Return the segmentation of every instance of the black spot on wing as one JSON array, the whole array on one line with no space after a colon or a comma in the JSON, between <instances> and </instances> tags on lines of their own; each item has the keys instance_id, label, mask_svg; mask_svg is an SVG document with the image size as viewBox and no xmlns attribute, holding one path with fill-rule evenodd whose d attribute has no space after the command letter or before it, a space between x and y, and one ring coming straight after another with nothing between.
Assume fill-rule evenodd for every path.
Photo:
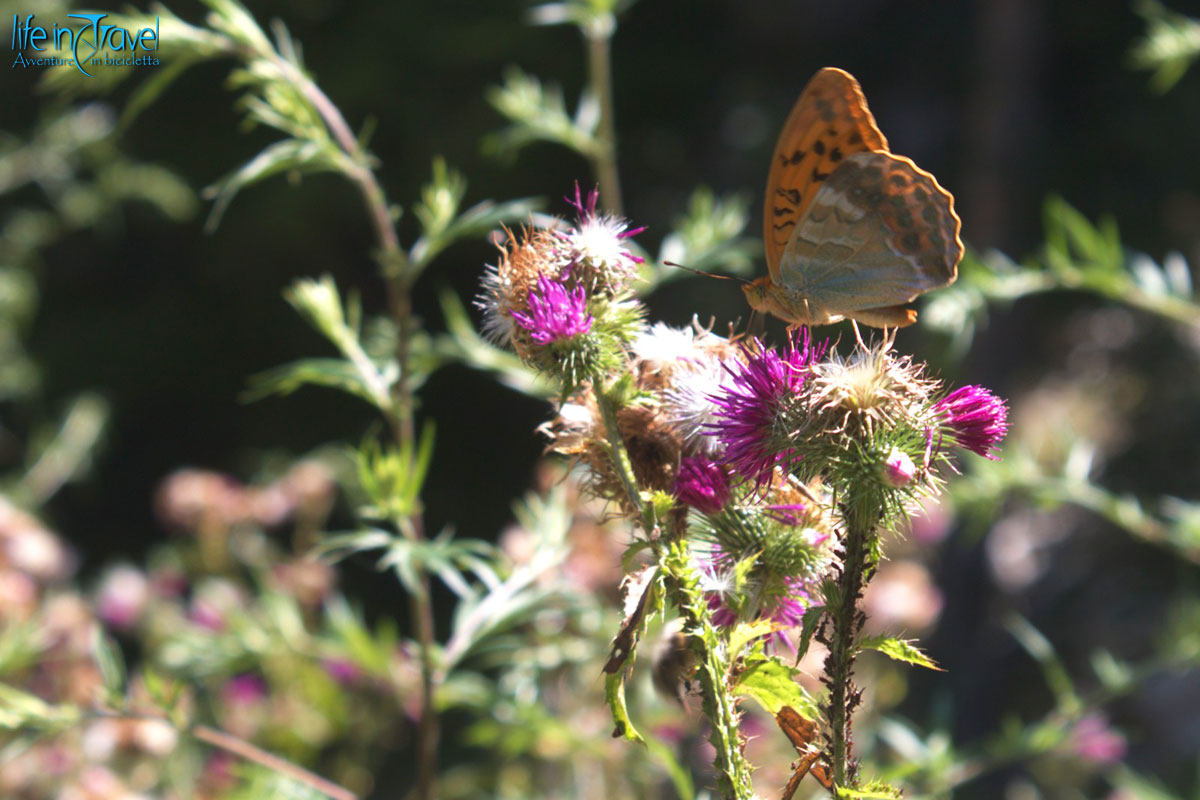
<instances>
[{"instance_id":1,"label":"black spot on wing","mask_svg":"<svg viewBox=\"0 0 1200 800\"><path fill-rule=\"evenodd\" d=\"M805 152L799 149L795 149L790 155L781 153L779 156L783 166L794 165L799 163L804 158Z\"/></svg>"}]
</instances>

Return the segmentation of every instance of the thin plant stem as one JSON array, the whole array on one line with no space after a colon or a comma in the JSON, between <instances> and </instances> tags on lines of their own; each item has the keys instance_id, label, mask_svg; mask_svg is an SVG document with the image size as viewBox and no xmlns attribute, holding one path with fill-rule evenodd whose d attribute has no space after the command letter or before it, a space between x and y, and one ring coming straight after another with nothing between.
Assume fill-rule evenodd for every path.
<instances>
[{"instance_id":1,"label":"thin plant stem","mask_svg":"<svg viewBox=\"0 0 1200 800\"><path fill-rule=\"evenodd\" d=\"M309 771L296 764L224 731L204 725L187 726L173 722L169 717L156 714L115 712L110 710L96 710L85 713L85 717L105 719L130 720L154 720L167 723L183 734L218 748L310 787L336 800L358 800L358 795L338 784Z\"/></svg>"},{"instance_id":2,"label":"thin plant stem","mask_svg":"<svg viewBox=\"0 0 1200 800\"><path fill-rule=\"evenodd\" d=\"M592 159L598 183L601 203L608 211L618 215L623 215L623 208L616 154L615 112L611 62L611 38L616 23L605 26L595 26L585 32L588 54L589 82L599 104L600 110L597 138L597 147Z\"/></svg>"},{"instance_id":3,"label":"thin plant stem","mask_svg":"<svg viewBox=\"0 0 1200 800\"><path fill-rule=\"evenodd\" d=\"M350 160L346 173L358 188L375 232L379 260L387 288L389 312L397 326L397 360L401 374L393 389L389 419L398 445L413 441L415 430L409 360L414 329L410 292L409 258L401 246L386 196L365 153L337 107L319 87L290 61L278 56L278 65L319 113L331 135ZM435 634L429 576L422 570L419 591L410 593L410 617L420 653L421 677L421 698L417 742L417 800L432 800L437 796L436 784L440 727L434 702L435 676L433 653ZM399 526L404 535L417 542L425 539L422 515L418 510Z\"/></svg>"},{"instance_id":4,"label":"thin plant stem","mask_svg":"<svg viewBox=\"0 0 1200 800\"><path fill-rule=\"evenodd\" d=\"M207 726L199 725L187 731L192 737L262 766L298 782L303 783L335 800L358 800L357 795L341 786L304 769L295 764L225 732Z\"/></svg>"}]
</instances>

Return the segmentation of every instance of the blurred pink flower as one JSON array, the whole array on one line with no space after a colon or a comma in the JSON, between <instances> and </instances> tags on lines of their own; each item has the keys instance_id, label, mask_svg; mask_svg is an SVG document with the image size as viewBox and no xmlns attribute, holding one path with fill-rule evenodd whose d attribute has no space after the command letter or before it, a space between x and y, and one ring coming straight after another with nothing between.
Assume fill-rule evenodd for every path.
<instances>
[{"instance_id":1,"label":"blurred pink flower","mask_svg":"<svg viewBox=\"0 0 1200 800\"><path fill-rule=\"evenodd\" d=\"M19 571L27 574L44 583L60 580L70 574L74 566L69 553L57 535L46 528L34 517L0 497L0 564L6 564Z\"/></svg>"},{"instance_id":2,"label":"blurred pink flower","mask_svg":"<svg viewBox=\"0 0 1200 800\"><path fill-rule=\"evenodd\" d=\"M884 561L865 590L863 603L867 616L867 629L872 632L884 632L893 634L926 629L935 623L943 607L943 598L924 565L912 560Z\"/></svg>"},{"instance_id":3,"label":"blurred pink flower","mask_svg":"<svg viewBox=\"0 0 1200 800\"><path fill-rule=\"evenodd\" d=\"M1068 749L1083 760L1096 764L1109 764L1121 761L1127 753L1127 743L1125 737L1110 726L1106 717L1100 713L1093 713L1084 716L1075 723L1068 737Z\"/></svg>"},{"instance_id":4,"label":"blurred pink flower","mask_svg":"<svg viewBox=\"0 0 1200 800\"><path fill-rule=\"evenodd\" d=\"M142 617L150 597L149 583L143 573L132 565L122 564L110 568L103 576L96 594L95 603L96 612L99 618L111 627L124 630L134 627Z\"/></svg>"},{"instance_id":5,"label":"blurred pink flower","mask_svg":"<svg viewBox=\"0 0 1200 800\"><path fill-rule=\"evenodd\" d=\"M326 672L335 682L344 687L353 685L359 682L364 674L363 669L349 659L341 658L326 658L322 663Z\"/></svg>"},{"instance_id":6,"label":"blurred pink flower","mask_svg":"<svg viewBox=\"0 0 1200 800\"><path fill-rule=\"evenodd\" d=\"M249 674L242 674L230 678L223 685L221 691L221 700L223 705L227 707L243 706L258 703L265 699L267 695L267 684L261 677Z\"/></svg>"}]
</instances>

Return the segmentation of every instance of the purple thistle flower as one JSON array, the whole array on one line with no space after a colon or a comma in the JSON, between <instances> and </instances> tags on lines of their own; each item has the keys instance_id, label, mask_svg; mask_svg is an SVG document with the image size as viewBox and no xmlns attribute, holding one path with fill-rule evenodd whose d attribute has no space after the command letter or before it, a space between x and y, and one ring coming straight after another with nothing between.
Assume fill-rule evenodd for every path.
<instances>
[{"instance_id":1,"label":"purple thistle flower","mask_svg":"<svg viewBox=\"0 0 1200 800\"><path fill-rule=\"evenodd\" d=\"M724 367L732 377L732 383L721 394L712 396L718 418L709 427L724 447L724 459L742 479L754 481L756 492L770 481L776 466L788 464L796 458L795 449L785 444L788 432L780 429L781 416L788 410L789 399L803 386L813 364L824 353L825 345L813 346L807 328L800 335L791 337L782 356L773 349L763 349L756 353L745 349L746 362Z\"/></svg>"},{"instance_id":2,"label":"purple thistle flower","mask_svg":"<svg viewBox=\"0 0 1200 800\"><path fill-rule=\"evenodd\" d=\"M985 388L971 385L959 388L936 404L935 409L943 418L945 424L959 445L991 460L999 460L993 451L1008 430L1006 402Z\"/></svg>"},{"instance_id":3,"label":"purple thistle flower","mask_svg":"<svg viewBox=\"0 0 1200 800\"><path fill-rule=\"evenodd\" d=\"M676 480L675 494L679 501L707 514L717 513L729 502L730 496L729 478L724 468L715 462L702 456L691 456L681 459Z\"/></svg>"},{"instance_id":4,"label":"purple thistle flower","mask_svg":"<svg viewBox=\"0 0 1200 800\"><path fill-rule=\"evenodd\" d=\"M538 279L537 289L530 292L528 297L529 313L513 312L512 317L521 327L530 333L530 337L538 344L544 346L589 332L594 321L593 316L587 313L587 298L582 285L569 290L561 283L542 275Z\"/></svg>"}]
</instances>

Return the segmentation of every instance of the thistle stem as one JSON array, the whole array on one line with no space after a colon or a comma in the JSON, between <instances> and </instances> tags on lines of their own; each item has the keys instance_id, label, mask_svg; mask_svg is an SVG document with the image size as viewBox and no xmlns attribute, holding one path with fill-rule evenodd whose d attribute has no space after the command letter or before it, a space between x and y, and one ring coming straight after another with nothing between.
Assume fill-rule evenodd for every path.
<instances>
[{"instance_id":1,"label":"thistle stem","mask_svg":"<svg viewBox=\"0 0 1200 800\"><path fill-rule=\"evenodd\" d=\"M839 579L838 606L831 610L832 634L827 641L829 652L825 664L825 676L830 691L827 714L830 738L828 754L833 775L835 797L838 786L853 788L857 783L857 767L852 755L852 715L860 696L852 681L853 667L857 651L857 637L865 618L856 605L874 565L874 548L872 542L878 523L878 514L857 513L857 509L845 509L844 514L846 530L843 546L844 551Z\"/></svg>"},{"instance_id":2,"label":"thistle stem","mask_svg":"<svg viewBox=\"0 0 1200 800\"><path fill-rule=\"evenodd\" d=\"M606 25L595 25L584 32L587 45L589 82L600 108L596 152L591 156L599 187L601 204L609 211L619 216L623 214L620 184L616 158L615 112L611 63L611 39L615 26L615 20Z\"/></svg>"},{"instance_id":3,"label":"thistle stem","mask_svg":"<svg viewBox=\"0 0 1200 800\"><path fill-rule=\"evenodd\" d=\"M665 552L657 550L668 573L667 594L685 619L700 666L696 673L700 684L704 712L712 727L711 740L716 751L715 766L722 775L728 797L738 800L751 800L754 796L750 778L751 770L742 753L735 700L728 692L729 665L718 634L712 624L709 609L688 559L686 540L681 536L672 536ZM618 402L609 390L599 389L594 393L605 427L612 464L631 505L639 514L648 537L657 527L653 505L642 503L638 486L617 419ZM662 538L653 541L661 548Z\"/></svg>"},{"instance_id":4,"label":"thistle stem","mask_svg":"<svg viewBox=\"0 0 1200 800\"><path fill-rule=\"evenodd\" d=\"M720 636L712 624L710 610L689 561L686 539L678 535L672 538L667 555L663 560L668 576L666 584L668 595L685 620L691 644L698 657L697 679L701 687L702 709L711 726L710 740L715 750L714 766L721 775L725 797L737 800L751 800L755 797L751 780L751 768L742 753L736 702L728 691L730 665Z\"/></svg>"},{"instance_id":5,"label":"thistle stem","mask_svg":"<svg viewBox=\"0 0 1200 800\"><path fill-rule=\"evenodd\" d=\"M608 390L602 389L596 392L596 399L605 428L610 455L615 470L631 505L639 514L643 514L643 507L638 486L619 425L617 413L617 403Z\"/></svg>"}]
</instances>

